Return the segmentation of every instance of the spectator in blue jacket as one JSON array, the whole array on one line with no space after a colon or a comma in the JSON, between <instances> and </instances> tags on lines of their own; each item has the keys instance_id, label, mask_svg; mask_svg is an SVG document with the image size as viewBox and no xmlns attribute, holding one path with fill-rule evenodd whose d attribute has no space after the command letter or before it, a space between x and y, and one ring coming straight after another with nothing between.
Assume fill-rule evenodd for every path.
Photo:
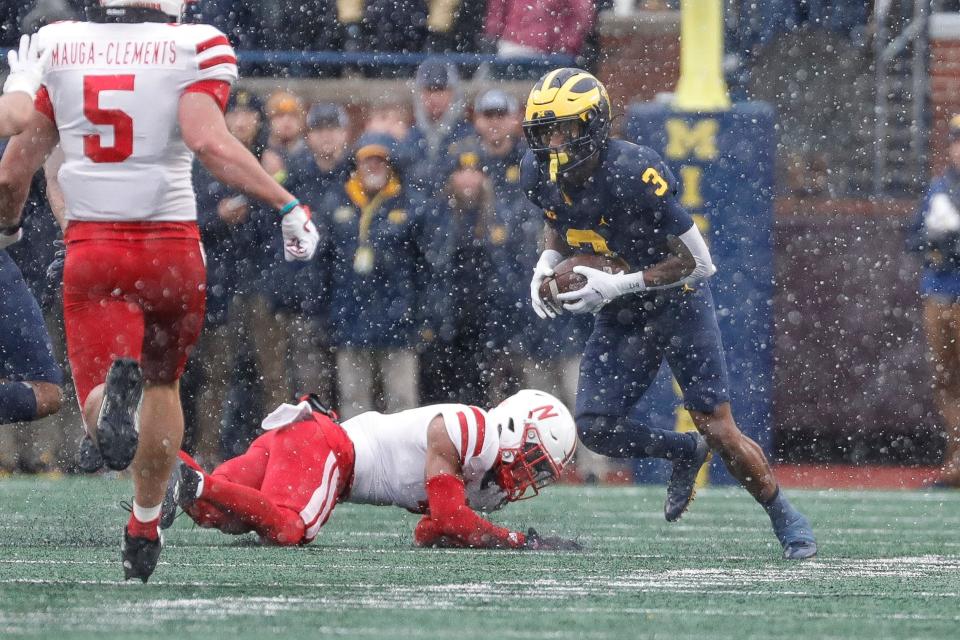
<instances>
[{"instance_id":1,"label":"spectator in blue jacket","mask_svg":"<svg viewBox=\"0 0 960 640\"><path fill-rule=\"evenodd\" d=\"M960 487L960 346L960 232L960 113L951 119L948 127L950 142L948 150L950 162L945 172L932 183L918 210L909 235L908 248L923 255L924 264L920 285L923 302L924 323L934 377L934 391L945 424L946 448L940 483L949 486Z\"/></svg>"},{"instance_id":2,"label":"spectator in blue jacket","mask_svg":"<svg viewBox=\"0 0 960 640\"><path fill-rule=\"evenodd\" d=\"M506 223L498 209L491 180L484 173L478 144L464 139L458 146L444 175L448 176L444 189L431 205L435 223L431 229L427 260L431 267L431 285L427 288L425 310L429 342L424 350L422 372L423 402L464 402L481 405L488 404L492 380L498 364L497 352L505 347L515 330L515 321L520 302L509 279L520 256L519 247L511 245Z\"/></svg>"},{"instance_id":3,"label":"spectator in blue jacket","mask_svg":"<svg viewBox=\"0 0 960 640\"><path fill-rule=\"evenodd\" d=\"M417 95L414 101L414 125L401 150L409 166L408 184L428 197L435 195L443 185L442 171L447 161L447 151L452 143L472 133L472 127L464 118L464 99L457 68L440 58L427 58L418 68L415 80Z\"/></svg>"},{"instance_id":4,"label":"spectator in blue jacket","mask_svg":"<svg viewBox=\"0 0 960 640\"><path fill-rule=\"evenodd\" d=\"M455 164L462 158L477 158L479 167L489 181L497 222L490 235L491 249L499 255L494 260L497 287L489 293L489 297L496 300L496 311L487 318L485 345L489 402L495 404L519 389L522 381L523 332L529 309L528 303L529 273L525 262L522 226L530 212L529 202L519 188L519 163L525 149L521 134L517 101L501 90L494 89L481 94L474 103L474 117L475 135L467 136L451 144L447 154Z\"/></svg>"},{"instance_id":5,"label":"spectator in blue jacket","mask_svg":"<svg viewBox=\"0 0 960 640\"><path fill-rule=\"evenodd\" d=\"M316 392L324 404L334 407L336 381L334 353L330 337L330 254L321 250L310 262L288 262L283 259L279 233L275 233L275 290L274 303L282 318L280 325L291 353L296 355L290 361L296 392ZM300 200L315 212L315 216L322 217L325 200L332 191L342 190L350 171L347 155L349 136L349 118L341 105L320 102L312 107L307 116L306 148L290 158L287 187L299 194Z\"/></svg>"},{"instance_id":6,"label":"spectator in blue jacket","mask_svg":"<svg viewBox=\"0 0 960 640\"><path fill-rule=\"evenodd\" d=\"M418 405L418 347L421 321L420 298L428 274L423 254L424 212L420 202L405 189L398 169L394 138L383 134L364 134L357 142L353 156L354 168L342 188L333 190L317 218L326 230L331 269L331 315L339 383L340 410L343 416L349 417L374 408L373 385L378 376L382 383L384 409L393 412Z\"/></svg>"},{"instance_id":7,"label":"spectator in blue jacket","mask_svg":"<svg viewBox=\"0 0 960 640\"><path fill-rule=\"evenodd\" d=\"M484 171L491 179L497 200L503 202L512 202L521 192L519 186L520 162L526 150L526 146L522 139L521 120L517 101L514 97L499 89L491 89L481 94L474 103L473 123L480 149L480 154Z\"/></svg>"}]
</instances>

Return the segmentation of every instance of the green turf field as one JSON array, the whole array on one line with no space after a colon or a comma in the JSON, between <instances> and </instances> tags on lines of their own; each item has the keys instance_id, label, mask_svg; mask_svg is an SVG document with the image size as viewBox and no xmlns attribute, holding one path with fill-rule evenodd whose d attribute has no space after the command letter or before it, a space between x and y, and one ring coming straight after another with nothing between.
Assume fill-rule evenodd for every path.
<instances>
[{"instance_id":1,"label":"green turf field","mask_svg":"<svg viewBox=\"0 0 960 640\"><path fill-rule=\"evenodd\" d=\"M118 553L120 528L126 516L117 503L129 493L127 481L100 479L0 479L0 637L58 637L253 638L279 637L436 638L699 638L960 638L960 493L794 492L795 502L813 518L821 541L821 558L808 563L785 563L761 510L739 490L715 488L702 492L689 515L673 526L661 520L662 488L551 487L540 498L508 507L497 519L506 524L579 537L589 550L576 555L412 549L410 541L416 517L397 509L340 505L314 545L293 549L261 548L250 537L236 538L196 528L184 517L167 534L167 547L150 584L122 583Z\"/></svg>"}]
</instances>

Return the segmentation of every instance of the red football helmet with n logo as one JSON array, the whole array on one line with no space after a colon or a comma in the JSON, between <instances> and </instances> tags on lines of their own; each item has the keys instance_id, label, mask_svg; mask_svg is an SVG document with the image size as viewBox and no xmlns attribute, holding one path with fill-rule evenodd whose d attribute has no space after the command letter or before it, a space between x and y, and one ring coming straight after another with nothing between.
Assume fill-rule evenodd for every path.
<instances>
[{"instance_id":1,"label":"red football helmet with n logo","mask_svg":"<svg viewBox=\"0 0 960 640\"><path fill-rule=\"evenodd\" d=\"M540 489L556 481L575 452L577 440L575 423L569 411L559 399L545 392L527 389L516 393L488 412L489 423L496 424L499 430L500 451L496 469L497 481L507 494L507 502L529 498L538 494Z\"/></svg>"}]
</instances>

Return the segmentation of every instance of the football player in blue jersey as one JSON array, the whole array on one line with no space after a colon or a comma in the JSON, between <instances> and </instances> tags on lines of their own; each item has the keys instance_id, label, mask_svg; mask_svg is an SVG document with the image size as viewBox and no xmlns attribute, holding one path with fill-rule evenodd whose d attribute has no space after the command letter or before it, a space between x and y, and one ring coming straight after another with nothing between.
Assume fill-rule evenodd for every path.
<instances>
[{"instance_id":1,"label":"football player in blue jersey","mask_svg":"<svg viewBox=\"0 0 960 640\"><path fill-rule=\"evenodd\" d=\"M716 271L702 235L676 197L676 180L657 153L649 148L610 138L611 108L605 88L594 76L579 69L563 68L549 72L538 81L528 97L523 127L530 149L521 162L521 185L529 199L545 211L543 249L531 282L532 307L542 319L565 312L597 314L582 360L575 416L581 441L593 451L616 458L663 458L673 462L664 513L668 522L678 520L693 498L696 475L712 450L719 454L731 473L767 511L786 559L804 559L816 555L817 547L810 523L784 496L760 447L738 429L731 412L726 366L708 278ZM647 427L631 413L655 378L665 358L683 391L684 403L699 433L683 433ZM538 287L560 261L576 251L624 258L631 272L612 273L580 266L573 269L587 279L582 289L558 295L560 306L541 300Z\"/></svg>"},{"instance_id":2,"label":"football player in blue jersey","mask_svg":"<svg viewBox=\"0 0 960 640\"><path fill-rule=\"evenodd\" d=\"M5 249L22 238L20 224L10 227L0 226L0 348L0 424L31 421L58 412L62 401L62 372L54 358L50 341L39 306L27 286L20 271ZM34 111L34 98L39 89L49 53L40 54L36 39L25 35L21 39L19 52L11 50L8 55L9 73L0 98L0 137L13 136L25 130Z\"/></svg>"}]
</instances>

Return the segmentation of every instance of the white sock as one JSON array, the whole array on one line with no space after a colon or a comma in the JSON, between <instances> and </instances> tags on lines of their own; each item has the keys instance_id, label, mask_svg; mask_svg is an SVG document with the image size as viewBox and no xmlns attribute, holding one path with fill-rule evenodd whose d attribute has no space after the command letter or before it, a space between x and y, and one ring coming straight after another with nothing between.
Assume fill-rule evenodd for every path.
<instances>
[{"instance_id":1,"label":"white sock","mask_svg":"<svg viewBox=\"0 0 960 640\"><path fill-rule=\"evenodd\" d=\"M161 504L147 508L140 506L135 500L133 503L133 515L136 520L142 523L147 523L156 520L160 517L161 508Z\"/></svg>"}]
</instances>

